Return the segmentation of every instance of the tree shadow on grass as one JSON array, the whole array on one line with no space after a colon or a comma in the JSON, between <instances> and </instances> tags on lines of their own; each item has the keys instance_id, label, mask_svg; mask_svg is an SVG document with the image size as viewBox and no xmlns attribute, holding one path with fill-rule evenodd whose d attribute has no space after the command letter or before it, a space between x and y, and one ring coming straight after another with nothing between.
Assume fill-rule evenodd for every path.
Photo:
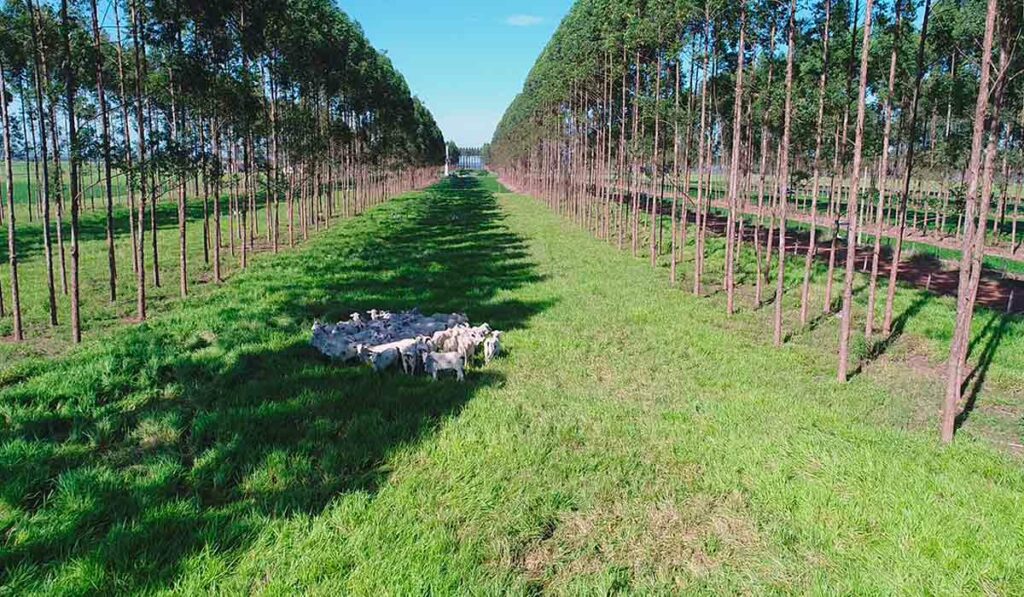
<instances>
[{"instance_id":1,"label":"tree shadow on grass","mask_svg":"<svg viewBox=\"0 0 1024 597\"><path fill-rule=\"evenodd\" d=\"M472 179L451 181L423 194L392 201L299 250L266 260L222 288L148 324L131 329L0 390L0 478L0 581L13 593L56 586L71 592L147 592L171 586L189 560L202 554L230 555L250 544L271 520L319 513L340 496L353 492L373 495L389 477L387 462L394 450L417 443L460 412L479 390L502 384L502 377L486 370L471 371L465 385L330 363L307 345L313 318L342 318L354 310L420 308L426 312L466 311L474 321L488 320L498 329L516 329L551 303L519 301L503 293L540 280L526 254L524 241L503 227L495 199Z\"/></svg>"},{"instance_id":2,"label":"tree shadow on grass","mask_svg":"<svg viewBox=\"0 0 1024 597\"><path fill-rule=\"evenodd\" d=\"M868 343L866 352L854 370L850 374L851 379L856 377L863 373L867 367L885 355L905 333L907 324L935 299L935 295L923 292L905 309L892 322L892 329L888 335Z\"/></svg>"},{"instance_id":3,"label":"tree shadow on grass","mask_svg":"<svg viewBox=\"0 0 1024 597\"><path fill-rule=\"evenodd\" d=\"M955 429L959 430L967 421L975 409L982 388L985 382L992 363L1009 325L1009 318L1005 316L993 315L987 323L981 334L970 343L969 354L973 354L978 344L984 341L985 343L977 365L968 375L962 384L961 391L964 398L964 405L955 422Z\"/></svg>"}]
</instances>

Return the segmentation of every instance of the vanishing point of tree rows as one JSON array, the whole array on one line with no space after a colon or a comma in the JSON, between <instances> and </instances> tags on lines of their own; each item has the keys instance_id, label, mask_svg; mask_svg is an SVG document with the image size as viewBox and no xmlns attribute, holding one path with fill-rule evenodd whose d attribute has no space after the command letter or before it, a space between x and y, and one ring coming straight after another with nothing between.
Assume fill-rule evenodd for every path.
<instances>
[{"instance_id":1,"label":"vanishing point of tree rows","mask_svg":"<svg viewBox=\"0 0 1024 597\"><path fill-rule=\"evenodd\" d=\"M352 215L387 197L432 181L444 159L444 139L432 116L385 57L370 45L360 27L328 0L234 0L190 2L179 0L8 0L0 9L0 115L3 133L0 220L6 230L9 284L0 285L0 316L13 318L12 340L25 338L20 284L46 284L50 326L58 326L58 303L69 301L71 339L81 341L82 286L80 266L81 216L87 207L105 213L108 301L118 301L118 276L134 279L136 319L147 318L147 284L162 285L157 236L161 204L176 205L178 285L182 298L189 294L187 229L193 208L202 208L202 258L211 268L214 283L223 281L225 252L237 255L244 269L253 252L293 245L341 216ZM19 222L41 222L46 279L19 279L19 247L29 240ZM131 263L118 263L116 245L130 242ZM114 218L127 212L129 233L119 231Z\"/></svg>"},{"instance_id":2,"label":"vanishing point of tree rows","mask_svg":"<svg viewBox=\"0 0 1024 597\"><path fill-rule=\"evenodd\" d=\"M1020 227L1024 137L1024 4L1011 0L578 0L533 67L523 90L508 109L489 149L491 166L516 188L536 195L598 237L639 254L647 252L653 266L667 253L672 284L681 282L684 251L693 246L692 292L705 294L709 232L724 238L723 286L728 314L736 310L738 278L745 258L752 262L754 308L774 302L774 343L782 346L785 334L786 267L803 266L802 284L798 285L801 328L810 325L814 309L839 316L838 379L848 380L853 326L859 325L870 342L894 334L894 303L901 260L908 241L921 242L959 251L958 303L941 418L941 439L951 441L965 376L971 325L986 254L1021 259L1024 228ZM856 271L867 272L867 309L853 311ZM818 258L828 262L822 297L814 295Z\"/></svg>"}]
</instances>

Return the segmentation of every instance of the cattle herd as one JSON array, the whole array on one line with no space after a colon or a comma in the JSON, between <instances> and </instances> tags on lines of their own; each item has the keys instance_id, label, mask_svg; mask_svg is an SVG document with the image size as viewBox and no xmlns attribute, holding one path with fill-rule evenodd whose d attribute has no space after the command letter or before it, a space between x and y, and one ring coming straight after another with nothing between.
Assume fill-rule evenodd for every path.
<instances>
[{"instance_id":1,"label":"cattle herd","mask_svg":"<svg viewBox=\"0 0 1024 597\"><path fill-rule=\"evenodd\" d=\"M453 372L459 381L465 380L465 369L481 356L485 364L489 363L501 353L502 332L493 330L489 325L471 326L465 314L438 314L426 316L415 309L401 313L372 310L365 316L360 313L353 313L348 320L332 325L315 321L312 330L312 346L327 357L340 362L359 362L371 365L378 373L399 365L408 376L423 372L436 380L442 372Z\"/></svg>"}]
</instances>

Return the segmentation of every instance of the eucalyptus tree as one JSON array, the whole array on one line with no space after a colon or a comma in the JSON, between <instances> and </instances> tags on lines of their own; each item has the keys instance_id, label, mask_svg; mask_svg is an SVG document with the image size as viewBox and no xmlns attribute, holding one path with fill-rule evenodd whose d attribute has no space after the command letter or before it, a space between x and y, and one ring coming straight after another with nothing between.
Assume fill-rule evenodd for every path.
<instances>
[{"instance_id":1,"label":"eucalyptus tree","mask_svg":"<svg viewBox=\"0 0 1024 597\"><path fill-rule=\"evenodd\" d=\"M792 123L792 104L795 56L797 49L795 41L797 24L796 17L797 8L795 0L790 0L787 34L787 59L786 64L784 122L779 162L778 213L779 222L778 235L778 249L779 253L775 302L774 331L774 342L777 347L783 344L783 301L785 286L786 247L787 231L787 201L789 193L789 158Z\"/></svg>"},{"instance_id":2,"label":"eucalyptus tree","mask_svg":"<svg viewBox=\"0 0 1024 597\"><path fill-rule=\"evenodd\" d=\"M994 171L979 187L973 223L968 225L965 200L969 166L966 132L977 124L969 105L979 94L982 35L981 2L954 0L871 0L824 0L807 5L770 0L735 3L678 0L578 0L548 44L496 129L489 163L509 184L543 198L555 211L638 256L641 241L647 241L652 263L660 253L662 181L672 178L670 281L675 285L691 205L696 218L692 281L695 294L703 294L714 211L726 209L724 295L731 312L743 260L743 225L752 218L756 303L761 305L762 287L775 274L775 340L781 344L787 252L792 252L792 218L810 223L808 243L796 249L804 258L799 320L808 324L813 276L825 225L832 229L822 308L831 313L836 257L845 252L839 376L845 379L854 317L853 286L862 252L868 274L866 336L873 336L884 235L896 238L889 274L883 330L890 335L904 236L914 232L925 242L972 238L971 253L984 256L976 230L993 230L993 241L1010 236L1007 252L1018 251L1017 214L1010 194L1019 175L1022 127L1006 114L1019 115L1024 93L1015 43L1008 43L1005 82L988 87L1003 94L1002 126L987 125L984 164ZM1000 10L999 39L1020 39L1019 10ZM714 181L717 172L728 173L725 193ZM696 196L692 198L690 180L696 175Z\"/></svg>"},{"instance_id":3,"label":"eucalyptus tree","mask_svg":"<svg viewBox=\"0 0 1024 597\"><path fill-rule=\"evenodd\" d=\"M12 144L12 105L21 107L26 169L43 169L28 181L41 185L37 207L31 186L26 202L30 219L37 210L41 214L51 325L57 326L56 253L63 253L64 199L68 200L71 254L70 273L71 333L76 342L82 334L79 220L84 198L94 196L93 185L102 185L105 197L109 300L118 301L115 178L125 178L137 320L147 318L147 282L160 286L159 234L161 203L172 200L177 207L179 293L189 293L190 273L188 231L193 205L203 202L203 261L212 261L215 283L225 279L221 201L223 190L231 189L227 236L231 248L240 247L243 268L264 237L268 248L278 250L282 198L288 205L289 244L298 225L306 236L391 195L431 181L444 158L444 140L430 112L417 100L390 61L372 47L360 28L328 0L227 0L199 3L170 0L10 0L4 8L0 40L5 144ZM11 191L0 217L7 223L13 285L18 285L16 242L15 198ZM97 181L89 185L83 171L96 161ZM15 84L22 100L15 104L6 100ZM15 336L22 334L19 308ZM152 261L146 259L146 242L151 246ZM13 167L12 147L4 159Z\"/></svg>"},{"instance_id":4,"label":"eucalyptus tree","mask_svg":"<svg viewBox=\"0 0 1024 597\"><path fill-rule=\"evenodd\" d=\"M109 297L112 303L117 301L117 274L114 217L113 165L111 124L105 86L105 42L100 23L98 0L90 0L90 14L93 36L93 60L95 64L95 87L101 125L101 147L103 163L103 176L105 201Z\"/></svg>"},{"instance_id":5,"label":"eucalyptus tree","mask_svg":"<svg viewBox=\"0 0 1024 597\"><path fill-rule=\"evenodd\" d=\"M42 205L44 250L46 262L47 292L50 325L55 328L58 324L51 229L50 199L52 183L49 168L50 148L48 144L45 122L47 115L44 102L44 88L49 80L44 58L47 49L44 45L45 30L44 25L46 21L41 8L37 9L31 0L25 0L26 18L21 21L30 30L31 50L33 61L32 75L35 98L37 120L39 124L40 163L42 168ZM57 153L57 148L53 148L53 152ZM58 218L58 236L60 228Z\"/></svg>"},{"instance_id":6,"label":"eucalyptus tree","mask_svg":"<svg viewBox=\"0 0 1024 597\"><path fill-rule=\"evenodd\" d=\"M942 406L940 437L944 443L952 442L961 397L972 323L985 250L988 216L991 201L992 181L995 159L1002 131L1000 115L1009 76L1008 68L1021 37L1020 31L1021 17L1018 11L1000 6L1000 0L988 0L979 68L979 86L976 104L969 164L967 172L966 206L958 285L957 316L947 364L946 394ZM993 50L998 40L998 63L994 63Z\"/></svg>"},{"instance_id":7,"label":"eucalyptus tree","mask_svg":"<svg viewBox=\"0 0 1024 597\"><path fill-rule=\"evenodd\" d=\"M809 237L806 255L802 288L800 317L801 325L807 324L808 320L810 293L810 286L814 262L817 253L818 211L820 192L819 186L822 174L822 149L826 102L826 93L829 77L830 55L830 32L832 13L832 0L823 0L823 26L821 38L822 54L818 87L817 112L814 137L813 169L811 193L811 207Z\"/></svg>"},{"instance_id":8,"label":"eucalyptus tree","mask_svg":"<svg viewBox=\"0 0 1024 597\"><path fill-rule=\"evenodd\" d=\"M20 342L23 338L23 330L16 236L16 207L15 196L11 121L9 111L13 94L8 95L7 73L15 74L9 65L21 64L24 58L19 55L19 49L10 35L0 35L0 122L3 134L4 166L5 189L7 205L7 212L6 216L9 271L11 290L11 304L10 309L13 320L13 340ZM0 31L12 32L14 28L14 19L3 6L0 10ZM3 302L3 290L0 286L0 306Z\"/></svg>"}]
</instances>

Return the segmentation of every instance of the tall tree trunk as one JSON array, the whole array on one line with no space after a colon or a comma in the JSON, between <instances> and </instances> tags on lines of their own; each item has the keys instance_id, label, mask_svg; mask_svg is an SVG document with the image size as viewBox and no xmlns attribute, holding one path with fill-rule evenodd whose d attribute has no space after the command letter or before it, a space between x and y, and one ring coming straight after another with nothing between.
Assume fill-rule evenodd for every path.
<instances>
[{"instance_id":1,"label":"tall tree trunk","mask_svg":"<svg viewBox=\"0 0 1024 597\"><path fill-rule=\"evenodd\" d=\"M46 136L45 113L43 94L43 79L46 75L43 68L42 56L46 50L41 46L41 18L31 0L25 1L33 22L31 29L34 63L34 76L36 103L39 120L39 145L41 154L39 162L42 166L43 234L46 259L48 300L50 325L54 327L58 325L54 276L53 250L51 235L50 204L50 185L48 145Z\"/></svg>"},{"instance_id":2,"label":"tall tree trunk","mask_svg":"<svg viewBox=\"0 0 1024 597\"><path fill-rule=\"evenodd\" d=\"M895 7L896 19L894 41L891 52L888 85L888 90L883 109L884 127L879 172L879 190L874 229L874 242L865 327L865 336L870 339L874 332L877 290L886 198L892 117L898 50L901 38L902 18L900 0L896 0Z\"/></svg>"},{"instance_id":3,"label":"tall tree trunk","mask_svg":"<svg viewBox=\"0 0 1024 597\"><path fill-rule=\"evenodd\" d=\"M96 68L96 84L101 124L101 148L103 156L103 172L106 201L106 231L109 283L109 295L111 303L115 302L117 298L117 283L113 202L112 174L110 132L110 122L106 100L103 70L101 35L99 22L97 0L90 0L94 48L97 57Z\"/></svg>"},{"instance_id":4,"label":"tall tree trunk","mask_svg":"<svg viewBox=\"0 0 1024 597\"><path fill-rule=\"evenodd\" d=\"M978 94L975 108L971 150L967 175L966 207L958 286L958 298L956 322L947 363L946 393L942 408L940 440L947 444L953 441L957 412L962 393L963 371L973 318L973 282L974 272L976 265L979 277L981 263L976 261L977 253L983 253L984 245L986 207L979 196L983 182L983 149L984 137L988 124L991 61L998 0L988 0L981 58Z\"/></svg>"},{"instance_id":5,"label":"tall tree trunk","mask_svg":"<svg viewBox=\"0 0 1024 597\"><path fill-rule=\"evenodd\" d=\"M2 54L0 54L0 114L4 135L4 162L5 170L7 203L8 207L7 226L8 257L10 272L11 296L11 309L13 320L13 339L17 342L24 340L19 281L16 235L16 214L15 209L13 155L11 141L12 131L6 98L5 66ZM27 201L31 205L31 194Z\"/></svg>"},{"instance_id":6,"label":"tall tree trunk","mask_svg":"<svg viewBox=\"0 0 1024 597\"><path fill-rule=\"evenodd\" d=\"M211 131L212 149L214 161L213 168L215 172L213 187L213 204L214 222L213 245L213 257L214 279L215 283L219 284L223 281L221 249L222 247L221 196L223 174L222 159L220 147L221 130L219 122L211 121Z\"/></svg>"},{"instance_id":7,"label":"tall tree trunk","mask_svg":"<svg viewBox=\"0 0 1024 597\"><path fill-rule=\"evenodd\" d=\"M136 315L139 322L145 321L147 314L145 267L145 214L147 194L147 176L145 110L144 77L144 50L141 45L139 32L141 16L138 10L138 0L132 0L130 7L135 69L135 91L138 143L138 166L140 197L138 204L138 215L136 221L139 230L136 235L138 244L137 292ZM154 269L158 270L158 266L154 263Z\"/></svg>"},{"instance_id":8,"label":"tall tree trunk","mask_svg":"<svg viewBox=\"0 0 1024 597\"><path fill-rule=\"evenodd\" d=\"M853 286L855 273L858 226L857 216L858 212L861 169L864 140L864 130L866 114L866 97L868 66L871 40L873 0L866 0L865 12L857 111L857 119L855 127L855 144L848 203L848 231L846 265L844 283L842 315L839 346L839 363L837 376L840 382L844 383L848 380L849 349L853 312Z\"/></svg>"},{"instance_id":9,"label":"tall tree trunk","mask_svg":"<svg viewBox=\"0 0 1024 597\"><path fill-rule=\"evenodd\" d=\"M179 265L179 293L181 298L186 298L188 294L187 241L187 220L186 205L187 201L186 180L184 174L180 174L177 181L178 185L177 210ZM179 143L179 124L183 117L179 116L175 83L174 70L168 69L168 87L171 103L170 137L173 143Z\"/></svg>"},{"instance_id":10,"label":"tall tree trunk","mask_svg":"<svg viewBox=\"0 0 1024 597\"><path fill-rule=\"evenodd\" d=\"M891 335L894 318L894 305L897 286L899 267L902 257L903 244L906 231L908 205L915 157L917 120L923 79L925 72L925 56L928 27L932 1L925 0L923 17L916 61L916 75L914 91L911 103L909 123L906 128L907 150L905 161L905 172L897 217L898 227L896 242L891 259L883 326L883 333L887 336Z\"/></svg>"},{"instance_id":11,"label":"tall tree trunk","mask_svg":"<svg viewBox=\"0 0 1024 597\"><path fill-rule=\"evenodd\" d=\"M634 97L632 118L633 126L631 142L632 148L632 178L630 187L632 196L632 207L630 211L631 221L631 242L632 254L635 258L638 253L639 231L639 221L641 182L642 172L640 152L640 125L641 117L639 104L641 71L640 53L639 49L635 54L636 58L635 63Z\"/></svg>"},{"instance_id":12,"label":"tall tree trunk","mask_svg":"<svg viewBox=\"0 0 1024 597\"><path fill-rule=\"evenodd\" d=\"M64 69L68 124L69 148L68 152L70 173L71 247L71 315L72 341L76 344L81 343L82 338L80 304L80 272L79 221L80 199L79 156L75 103L76 99L76 82L71 53L71 22L68 12L68 0L61 0L61 16L65 55Z\"/></svg>"},{"instance_id":13,"label":"tall tree trunk","mask_svg":"<svg viewBox=\"0 0 1024 597\"><path fill-rule=\"evenodd\" d=\"M755 306L759 308L763 303L763 290L766 278L764 272L765 268L763 261L771 258L762 255L761 230L764 218L764 199L768 165L769 147L769 115L772 103L771 89L774 75L774 62L776 31L775 20L773 16L769 39L769 59L767 81L765 86L760 95L768 95L762 113L759 179L758 188L757 213L754 219L754 235L753 239L756 261L755 298Z\"/></svg>"},{"instance_id":14,"label":"tall tree trunk","mask_svg":"<svg viewBox=\"0 0 1024 597\"><path fill-rule=\"evenodd\" d=\"M139 268L139 242L137 238L135 214L135 193L133 177L133 161L131 127L129 112L130 101L126 89L123 53L123 47L118 2L111 2L113 11L116 33L116 46L118 74L119 96L121 111L122 124L125 147L124 157L127 170L125 174L128 197L128 203L130 238L132 250L133 272L137 273ZM141 294L143 289L137 289Z\"/></svg>"},{"instance_id":15,"label":"tall tree trunk","mask_svg":"<svg viewBox=\"0 0 1024 597\"><path fill-rule=\"evenodd\" d=\"M787 216L787 203L789 188L789 159L792 117L792 95L795 47L796 11L796 0L791 0L788 30L786 83L783 137L780 152L778 212L779 216L778 240L779 246L779 257L776 288L774 326L774 342L777 347L783 344L783 302L785 286L785 275Z\"/></svg>"},{"instance_id":16,"label":"tall tree trunk","mask_svg":"<svg viewBox=\"0 0 1024 597\"><path fill-rule=\"evenodd\" d=\"M698 181L696 215L696 229L693 294L699 296L702 292L702 276L704 255L703 232L703 220L707 216L704 206L703 191L703 173L705 166L705 144L707 140L707 97L709 74L709 66L711 47L710 17L707 6L705 9L705 27L704 31L705 43L702 72L701 93L701 120L698 145Z\"/></svg>"},{"instance_id":17,"label":"tall tree trunk","mask_svg":"<svg viewBox=\"0 0 1024 597\"><path fill-rule=\"evenodd\" d=\"M61 288L62 294L66 296L69 292L66 252L63 231L64 207L64 191L59 139L57 131L57 98L46 92L49 116L48 125L51 145L52 169L51 174L53 178L51 188L55 190L56 208L56 236L60 268ZM49 70L47 59L48 54L44 52L40 58L43 76L48 76ZM41 129L41 135L46 136L45 130Z\"/></svg>"},{"instance_id":18,"label":"tall tree trunk","mask_svg":"<svg viewBox=\"0 0 1024 597\"><path fill-rule=\"evenodd\" d=\"M673 177L671 215L671 245L670 268L670 281L672 286L677 285L677 256L678 252L677 241L677 218L680 192L679 183L680 166L679 159L680 145L679 122L681 80L681 60L677 55L675 66L673 129ZM684 212L682 226L686 227L685 214L685 199L683 200Z\"/></svg>"},{"instance_id":19,"label":"tall tree trunk","mask_svg":"<svg viewBox=\"0 0 1024 597\"><path fill-rule=\"evenodd\" d=\"M808 245L805 262L804 275L801 298L801 309L800 320L802 325L806 325L808 320L810 285L815 257L817 252L817 220L820 186L824 115L830 53L831 0L824 0L825 10L825 18L822 41L823 59L822 71L819 79L818 102L818 109L815 133L815 145L811 200L811 219Z\"/></svg>"},{"instance_id":20,"label":"tall tree trunk","mask_svg":"<svg viewBox=\"0 0 1024 597\"><path fill-rule=\"evenodd\" d=\"M650 236L649 249L651 267L657 267L658 247L655 228L660 221L660 200L657 185L661 169L660 163L661 121L660 116L661 84L663 65L663 58L659 52L657 62L655 84L655 129L649 199Z\"/></svg>"},{"instance_id":21,"label":"tall tree trunk","mask_svg":"<svg viewBox=\"0 0 1024 597\"><path fill-rule=\"evenodd\" d=\"M740 169L740 152L742 140L743 90L746 19L745 5L742 5L740 17L740 30L737 53L738 57L734 95L734 109L728 197L729 209L726 231L726 259L725 276L727 295L727 314L732 315L735 310L735 262L736 258L734 240L739 215Z\"/></svg>"}]
</instances>

